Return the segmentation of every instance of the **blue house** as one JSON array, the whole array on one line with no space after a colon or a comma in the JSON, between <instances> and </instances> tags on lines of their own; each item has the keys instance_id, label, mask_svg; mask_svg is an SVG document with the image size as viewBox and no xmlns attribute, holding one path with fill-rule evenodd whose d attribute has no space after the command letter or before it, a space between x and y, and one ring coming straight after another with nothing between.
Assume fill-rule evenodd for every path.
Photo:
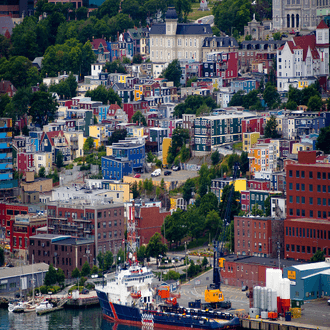
<instances>
[{"instance_id":1,"label":"blue house","mask_svg":"<svg viewBox=\"0 0 330 330\"><path fill-rule=\"evenodd\" d=\"M231 87L232 91L236 93L237 92L241 90L242 90L247 93L248 93L253 90L256 89L256 80L254 79L248 79L246 80L234 80L232 83Z\"/></svg>"},{"instance_id":2,"label":"blue house","mask_svg":"<svg viewBox=\"0 0 330 330\"><path fill-rule=\"evenodd\" d=\"M41 137L43 133L43 131L30 131L29 133L31 144L35 146L35 151L38 152L40 151L40 143Z\"/></svg>"},{"instance_id":3,"label":"blue house","mask_svg":"<svg viewBox=\"0 0 330 330\"><path fill-rule=\"evenodd\" d=\"M121 180L125 175L129 175L135 172L141 172L145 159L145 144L143 140L137 139L126 139L113 144L110 148L110 156L103 156L101 162L103 179L109 180L112 179Z\"/></svg>"},{"instance_id":4,"label":"blue house","mask_svg":"<svg viewBox=\"0 0 330 330\"><path fill-rule=\"evenodd\" d=\"M110 105L101 105L103 106L99 106L98 109L99 112L98 119L99 124L100 122L101 124L102 120L106 120L107 115Z\"/></svg>"}]
</instances>

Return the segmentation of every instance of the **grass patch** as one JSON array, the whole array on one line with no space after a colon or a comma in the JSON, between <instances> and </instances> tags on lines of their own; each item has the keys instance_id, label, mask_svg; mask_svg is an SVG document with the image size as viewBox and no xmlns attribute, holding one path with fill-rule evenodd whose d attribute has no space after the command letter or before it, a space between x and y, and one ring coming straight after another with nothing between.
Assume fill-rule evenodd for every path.
<instances>
[{"instance_id":1,"label":"grass patch","mask_svg":"<svg viewBox=\"0 0 330 330\"><path fill-rule=\"evenodd\" d=\"M242 150L242 142L238 142L233 144L233 149L236 150Z\"/></svg>"},{"instance_id":2,"label":"grass patch","mask_svg":"<svg viewBox=\"0 0 330 330\"><path fill-rule=\"evenodd\" d=\"M212 9L214 5L214 4L211 0L208 4L209 11L203 11L197 10L200 8L200 4L199 2L195 3L192 3L192 7L191 5L193 11L188 15L188 20L192 20L194 21L206 16L212 15Z\"/></svg>"}]
</instances>

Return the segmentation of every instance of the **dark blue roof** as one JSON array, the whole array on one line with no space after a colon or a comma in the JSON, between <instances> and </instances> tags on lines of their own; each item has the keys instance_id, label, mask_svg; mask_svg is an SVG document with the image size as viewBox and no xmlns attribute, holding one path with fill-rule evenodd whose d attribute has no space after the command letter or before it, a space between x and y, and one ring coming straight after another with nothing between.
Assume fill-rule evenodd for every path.
<instances>
[{"instance_id":1,"label":"dark blue roof","mask_svg":"<svg viewBox=\"0 0 330 330\"><path fill-rule=\"evenodd\" d=\"M174 7L168 7L168 9L166 13L165 19L178 19L178 17L176 11Z\"/></svg>"},{"instance_id":2,"label":"dark blue roof","mask_svg":"<svg viewBox=\"0 0 330 330\"><path fill-rule=\"evenodd\" d=\"M179 35L200 35L205 34L212 35L212 30L210 25L208 24L203 25L199 24L187 24L181 23L183 24L177 24L177 29L176 34ZM150 35L155 34L166 34L166 26L165 22L160 24L156 24L152 25L150 31Z\"/></svg>"},{"instance_id":3,"label":"dark blue roof","mask_svg":"<svg viewBox=\"0 0 330 330\"><path fill-rule=\"evenodd\" d=\"M206 37L204 40L203 46L201 47L209 47L209 42L214 41L212 40L216 41L217 45L216 47L223 47L227 47L231 46L231 41L233 41L233 46L239 47L238 46L238 44L235 38L226 36L227 37ZM221 45L221 40L222 42L222 46Z\"/></svg>"}]
</instances>

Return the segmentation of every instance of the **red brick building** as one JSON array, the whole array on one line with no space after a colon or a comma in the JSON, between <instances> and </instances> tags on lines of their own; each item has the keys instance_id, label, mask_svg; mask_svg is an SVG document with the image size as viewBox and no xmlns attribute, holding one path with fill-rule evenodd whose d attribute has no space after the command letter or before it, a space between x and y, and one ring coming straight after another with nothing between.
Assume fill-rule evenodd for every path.
<instances>
[{"instance_id":1,"label":"red brick building","mask_svg":"<svg viewBox=\"0 0 330 330\"><path fill-rule=\"evenodd\" d=\"M95 246L97 253L102 252L110 251L115 255L122 246L122 242L124 238L125 225L124 210L124 205L121 203L112 203L104 204L95 202L94 204L88 203L75 203L71 204L63 203L51 203L48 206L48 233L58 235L70 235L81 238L91 238L95 237Z\"/></svg>"},{"instance_id":2,"label":"red brick building","mask_svg":"<svg viewBox=\"0 0 330 330\"><path fill-rule=\"evenodd\" d=\"M18 172L24 176L27 171L34 171L34 153L30 152L20 152L18 153L17 154L17 168Z\"/></svg>"},{"instance_id":3,"label":"red brick building","mask_svg":"<svg viewBox=\"0 0 330 330\"><path fill-rule=\"evenodd\" d=\"M161 233L161 227L163 223L166 216L172 214L169 212L163 211L157 206L149 207L143 206L139 206L135 205L135 216L137 227L137 236L140 237L140 245L144 245L148 244L150 239L156 232Z\"/></svg>"},{"instance_id":4,"label":"red brick building","mask_svg":"<svg viewBox=\"0 0 330 330\"><path fill-rule=\"evenodd\" d=\"M250 288L257 285L264 286L266 285L266 268L278 268L278 259L274 258L243 257L237 257L234 255L230 255L225 258L224 266L221 270L221 282L227 285L242 287L240 286L246 285ZM283 270L283 266L288 267L298 263L298 262L287 260L281 260L281 267Z\"/></svg>"},{"instance_id":5,"label":"red brick building","mask_svg":"<svg viewBox=\"0 0 330 330\"><path fill-rule=\"evenodd\" d=\"M317 250L323 250L326 257L330 256L330 220L320 220L305 218L300 218L296 219L287 219L284 224L285 246L285 259L304 260L308 261L315 254Z\"/></svg>"},{"instance_id":6,"label":"red brick building","mask_svg":"<svg viewBox=\"0 0 330 330\"><path fill-rule=\"evenodd\" d=\"M123 109L126 114L127 114L128 118L128 122L131 122L131 119L133 115L134 115L136 111L141 111L139 112L143 113L147 110L148 106L148 102L146 101L134 101L136 102L124 103L123 104Z\"/></svg>"},{"instance_id":7,"label":"red brick building","mask_svg":"<svg viewBox=\"0 0 330 330\"><path fill-rule=\"evenodd\" d=\"M56 268L61 268L67 278L70 278L72 272L76 267L81 271L83 265L87 261L92 269L95 263L96 253L94 239L76 238L70 236L43 234L38 234L30 238L29 255L29 262L32 263L32 255L34 255L34 262L36 263L43 262L49 265L51 264Z\"/></svg>"},{"instance_id":8,"label":"red brick building","mask_svg":"<svg viewBox=\"0 0 330 330\"><path fill-rule=\"evenodd\" d=\"M293 164L287 164L286 168L287 194L287 219L298 218L328 219L330 216L330 164L316 163L316 151L304 151L298 153L298 162Z\"/></svg>"},{"instance_id":9,"label":"red brick building","mask_svg":"<svg viewBox=\"0 0 330 330\"><path fill-rule=\"evenodd\" d=\"M255 117L257 118L242 119L242 133L253 132L260 132L260 135L264 135L264 118L262 117Z\"/></svg>"},{"instance_id":10,"label":"red brick building","mask_svg":"<svg viewBox=\"0 0 330 330\"><path fill-rule=\"evenodd\" d=\"M264 257L275 256L276 249L275 245L279 242L283 248L284 243L283 234L283 220L260 217L246 217L234 216L235 246L235 251L237 255L253 256Z\"/></svg>"},{"instance_id":11,"label":"red brick building","mask_svg":"<svg viewBox=\"0 0 330 330\"><path fill-rule=\"evenodd\" d=\"M47 225L47 217L43 215L31 214L11 216L10 225L10 243L11 251L18 257L22 258L23 260L27 260L27 256L30 238L31 236L36 234L37 228L43 227Z\"/></svg>"},{"instance_id":12,"label":"red brick building","mask_svg":"<svg viewBox=\"0 0 330 330\"><path fill-rule=\"evenodd\" d=\"M257 179L249 179L251 180L247 180L247 189L262 190L270 191L270 182L269 180Z\"/></svg>"}]
</instances>

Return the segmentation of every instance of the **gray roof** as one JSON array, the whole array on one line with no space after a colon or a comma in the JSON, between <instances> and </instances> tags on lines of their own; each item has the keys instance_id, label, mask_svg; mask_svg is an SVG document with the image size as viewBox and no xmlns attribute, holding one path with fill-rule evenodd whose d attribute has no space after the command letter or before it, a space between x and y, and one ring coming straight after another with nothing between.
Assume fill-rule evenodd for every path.
<instances>
[{"instance_id":1,"label":"gray roof","mask_svg":"<svg viewBox=\"0 0 330 330\"><path fill-rule=\"evenodd\" d=\"M43 272L47 272L49 268L49 265L45 263L38 263L33 265L33 269L32 269L32 265L28 265L15 267L4 267L0 268L0 279L6 279L4 278L14 277L22 275L32 274L33 270L33 273L37 273L43 271Z\"/></svg>"},{"instance_id":2,"label":"gray roof","mask_svg":"<svg viewBox=\"0 0 330 330\"><path fill-rule=\"evenodd\" d=\"M168 7L168 9L166 13L165 19L178 19L178 17L176 11L174 7Z\"/></svg>"},{"instance_id":3,"label":"gray roof","mask_svg":"<svg viewBox=\"0 0 330 330\"><path fill-rule=\"evenodd\" d=\"M226 36L227 37L206 37L204 40L202 48L203 47L208 47L207 42L210 42L214 40L216 41L217 45L216 47L223 47L227 47L231 46L231 41L233 41L233 46L237 47L239 46L235 38ZM221 46L221 42L222 42L222 46Z\"/></svg>"},{"instance_id":4,"label":"gray roof","mask_svg":"<svg viewBox=\"0 0 330 330\"><path fill-rule=\"evenodd\" d=\"M42 63L43 57L37 57L33 60L32 64L39 67L41 70L42 66Z\"/></svg>"},{"instance_id":5,"label":"gray roof","mask_svg":"<svg viewBox=\"0 0 330 330\"><path fill-rule=\"evenodd\" d=\"M177 35L212 35L212 30L210 25L208 24L203 25L201 24L187 24L183 23L181 24L177 24L176 36ZM156 24L152 25L150 30L150 34L166 34L166 26L165 22L160 24Z\"/></svg>"},{"instance_id":6,"label":"gray roof","mask_svg":"<svg viewBox=\"0 0 330 330\"><path fill-rule=\"evenodd\" d=\"M7 29L11 36L12 33L12 30L14 27L15 26L11 17L7 16L1 16L0 19L0 32L3 36L7 31Z\"/></svg>"}]
</instances>

